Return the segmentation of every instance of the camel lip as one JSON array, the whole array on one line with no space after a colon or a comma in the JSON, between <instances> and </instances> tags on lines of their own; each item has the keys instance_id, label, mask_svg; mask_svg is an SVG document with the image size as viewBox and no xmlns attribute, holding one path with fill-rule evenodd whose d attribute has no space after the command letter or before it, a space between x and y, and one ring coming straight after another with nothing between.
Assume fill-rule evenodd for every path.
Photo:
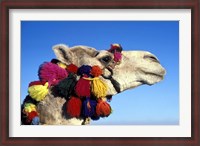
<instances>
[{"instance_id":1,"label":"camel lip","mask_svg":"<svg viewBox=\"0 0 200 146\"><path fill-rule=\"evenodd\" d=\"M159 78L163 78L165 75L165 73L160 73L162 74L148 72L147 74L159 77Z\"/></svg>"},{"instance_id":2,"label":"camel lip","mask_svg":"<svg viewBox=\"0 0 200 146\"><path fill-rule=\"evenodd\" d=\"M147 75L149 75L158 77L162 79L163 79L166 74L166 70L164 68L163 70L157 73L155 72L143 72Z\"/></svg>"},{"instance_id":3,"label":"camel lip","mask_svg":"<svg viewBox=\"0 0 200 146\"><path fill-rule=\"evenodd\" d=\"M157 77L163 79L166 74L166 70L162 67L158 70L154 71L147 71L142 69L140 70L141 72L142 73L146 75Z\"/></svg>"},{"instance_id":4,"label":"camel lip","mask_svg":"<svg viewBox=\"0 0 200 146\"><path fill-rule=\"evenodd\" d=\"M141 85L147 84L145 85L150 85L150 86L164 79L165 74L160 74L149 72L145 73L145 74L156 77L157 78L159 79L155 82L151 82L147 80L137 80L138 83L141 83Z\"/></svg>"}]
</instances>

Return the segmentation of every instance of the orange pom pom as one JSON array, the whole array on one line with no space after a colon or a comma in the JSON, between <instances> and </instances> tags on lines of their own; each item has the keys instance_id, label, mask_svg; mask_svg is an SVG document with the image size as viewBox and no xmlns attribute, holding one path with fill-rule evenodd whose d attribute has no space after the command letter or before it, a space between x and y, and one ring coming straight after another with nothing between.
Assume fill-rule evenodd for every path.
<instances>
[{"instance_id":1,"label":"orange pom pom","mask_svg":"<svg viewBox=\"0 0 200 146\"><path fill-rule=\"evenodd\" d=\"M108 117L111 113L111 106L106 102L101 99L99 99L96 107L96 112L97 116L104 117Z\"/></svg>"},{"instance_id":2,"label":"orange pom pom","mask_svg":"<svg viewBox=\"0 0 200 146\"><path fill-rule=\"evenodd\" d=\"M91 71L91 75L95 77L97 77L101 75L102 73L102 71L100 67L96 65L92 67Z\"/></svg>"}]
</instances>

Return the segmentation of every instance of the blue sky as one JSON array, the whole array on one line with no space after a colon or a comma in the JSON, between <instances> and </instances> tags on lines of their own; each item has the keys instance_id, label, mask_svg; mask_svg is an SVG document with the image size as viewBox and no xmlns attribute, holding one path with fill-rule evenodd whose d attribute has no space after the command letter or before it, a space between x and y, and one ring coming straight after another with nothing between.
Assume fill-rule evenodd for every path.
<instances>
[{"instance_id":1,"label":"blue sky","mask_svg":"<svg viewBox=\"0 0 200 146\"><path fill-rule=\"evenodd\" d=\"M91 122L94 125L104 124L137 125L170 125L179 124L179 21L22 21L21 24L21 102L27 94L28 85L31 81L38 80L37 72L39 65L45 61L49 61L55 57L51 47L56 44L63 43L70 46L79 45L85 45L93 47L99 50L102 49L108 49L112 43L120 43L125 51L128 50L143 50L148 51L156 55L167 72L164 80L152 86L144 85L131 90L126 91L114 96L110 103L114 112L107 118L101 118L100 120Z\"/></svg>"}]
</instances>

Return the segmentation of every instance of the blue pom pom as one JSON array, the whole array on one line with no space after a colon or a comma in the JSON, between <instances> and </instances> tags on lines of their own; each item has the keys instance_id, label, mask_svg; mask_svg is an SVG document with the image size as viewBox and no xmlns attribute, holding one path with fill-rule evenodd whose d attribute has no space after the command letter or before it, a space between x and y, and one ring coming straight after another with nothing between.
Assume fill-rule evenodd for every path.
<instances>
[{"instance_id":1,"label":"blue pom pom","mask_svg":"<svg viewBox=\"0 0 200 146\"><path fill-rule=\"evenodd\" d=\"M39 125L39 123L40 121L38 116L37 116L33 118L31 124L32 125Z\"/></svg>"},{"instance_id":2,"label":"blue pom pom","mask_svg":"<svg viewBox=\"0 0 200 146\"><path fill-rule=\"evenodd\" d=\"M92 68L91 66L87 65L82 65L78 70L78 75L82 75L81 76L84 74L88 76L90 76L90 72Z\"/></svg>"},{"instance_id":3,"label":"blue pom pom","mask_svg":"<svg viewBox=\"0 0 200 146\"><path fill-rule=\"evenodd\" d=\"M92 100L89 98L87 98L87 99L83 101L83 116L86 117L91 117L95 115L96 113L96 107L97 103L96 100Z\"/></svg>"}]
</instances>

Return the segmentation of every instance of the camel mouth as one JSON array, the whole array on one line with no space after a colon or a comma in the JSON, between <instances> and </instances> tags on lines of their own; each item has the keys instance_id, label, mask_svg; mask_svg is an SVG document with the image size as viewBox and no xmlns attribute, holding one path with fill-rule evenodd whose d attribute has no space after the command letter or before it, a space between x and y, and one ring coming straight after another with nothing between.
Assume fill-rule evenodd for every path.
<instances>
[{"instance_id":1,"label":"camel mouth","mask_svg":"<svg viewBox=\"0 0 200 146\"><path fill-rule=\"evenodd\" d=\"M157 74L159 73L154 73L148 72L150 73L145 73L151 76L153 76L163 79L165 75L165 73Z\"/></svg>"},{"instance_id":2,"label":"camel mouth","mask_svg":"<svg viewBox=\"0 0 200 146\"><path fill-rule=\"evenodd\" d=\"M162 71L156 72L144 72L143 70L144 77L142 77L142 79L136 81L139 83L141 83L141 85L144 84L148 85L152 85L159 82L163 80L166 74L166 70L164 69L160 70Z\"/></svg>"},{"instance_id":3,"label":"camel mouth","mask_svg":"<svg viewBox=\"0 0 200 146\"><path fill-rule=\"evenodd\" d=\"M142 84L152 85L159 82L163 80L166 73L166 71L164 70L160 73L154 73L150 72L146 73L148 78L145 80L140 82L144 83Z\"/></svg>"}]
</instances>

